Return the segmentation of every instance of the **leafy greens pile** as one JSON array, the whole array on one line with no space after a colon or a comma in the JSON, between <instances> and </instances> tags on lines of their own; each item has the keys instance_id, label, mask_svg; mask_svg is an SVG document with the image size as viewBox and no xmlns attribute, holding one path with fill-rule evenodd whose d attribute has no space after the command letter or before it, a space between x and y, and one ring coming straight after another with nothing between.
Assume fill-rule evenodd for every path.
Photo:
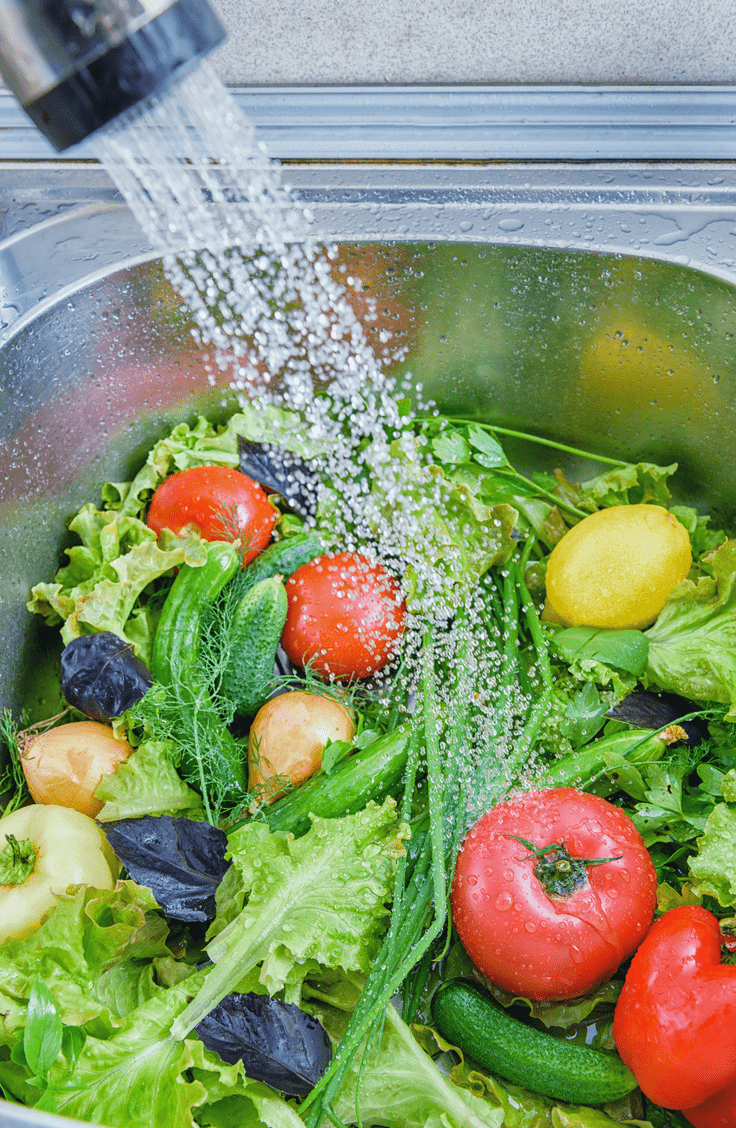
<instances>
[{"instance_id":1,"label":"leafy greens pile","mask_svg":"<svg viewBox=\"0 0 736 1128\"><path fill-rule=\"evenodd\" d=\"M731 722L736 716L736 543L690 508L671 503L669 481L677 468L597 458L607 469L586 482L570 482L560 473L525 476L512 467L500 442L507 433L579 456L586 453L468 421L437 417L421 421L405 413L406 425L363 454L364 506L349 533L378 543L382 557L402 575L412 620L402 664L384 696L353 698L363 715L357 745L366 751L403 724L407 732L401 780L360 810L330 819L314 817L306 833L273 829L268 811L235 825L249 798L235 795L226 807L230 866L217 891L215 917L207 931L167 920L147 889L125 880L112 893L71 889L34 935L0 945L0 1085L6 1098L110 1126L177 1128L262 1124L274 1128L325 1123L393 1126L602 1128L615 1120L658 1125L658 1109L575 1109L486 1077L431 1028L427 1000L440 977L473 972L451 931L447 906L454 859L469 825L511 788L536 782L575 783L617 796L640 828L660 873L660 906L704 900L724 919L736 911L736 743ZM133 482L105 485L101 509L86 504L70 525L79 540L53 582L35 585L30 606L69 640L97 631L112 631L148 660L161 608L176 567L203 564L206 549L196 535L156 539L143 520L151 492L171 472L206 463L239 466L243 442L277 444L320 469L316 527L327 548L335 548L340 483L329 478L329 444L305 440L299 419L282 410L245 408L220 427L202 418L157 443ZM691 577L675 588L657 622L645 632L566 629L539 622L546 555L571 525L602 506L651 502L669 507L690 532L694 563ZM306 1098L289 1098L207 1049L194 1030L233 991L275 997L319 1018L333 1041L332 1062ZM102 821L165 815L203 819L203 796L165 732L153 732L136 710L115 721L137 749L99 788ZM610 1022L618 987L614 980L588 999L547 1007L525 1002L533 1019L561 1033L611 1049ZM707 739L692 747L669 724L637 726L615 718L615 707L638 686L682 695L692 702L684 711L708 720ZM285 506L277 527L280 539L303 531L306 518ZM327 785L348 750L329 750L316 785ZM206 687L217 704L215 662Z\"/></svg>"}]
</instances>

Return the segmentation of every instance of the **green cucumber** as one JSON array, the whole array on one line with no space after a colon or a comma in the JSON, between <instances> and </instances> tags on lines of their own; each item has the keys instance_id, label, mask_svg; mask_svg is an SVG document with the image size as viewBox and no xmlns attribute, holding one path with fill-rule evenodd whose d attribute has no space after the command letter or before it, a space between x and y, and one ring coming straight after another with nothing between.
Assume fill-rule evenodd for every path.
<instances>
[{"instance_id":1,"label":"green cucumber","mask_svg":"<svg viewBox=\"0 0 736 1128\"><path fill-rule=\"evenodd\" d=\"M153 643L151 666L151 672L156 681L164 685L196 683L197 668L204 617L215 598L232 578L237 570L239 562L237 551L229 542L214 541L207 545L207 561L199 568L185 563L181 565L163 606Z\"/></svg>"},{"instance_id":2,"label":"green cucumber","mask_svg":"<svg viewBox=\"0 0 736 1128\"><path fill-rule=\"evenodd\" d=\"M236 607L229 627L226 645L229 657L222 677L221 691L233 704L238 716L253 716L267 699L273 681L275 657L287 615L288 601L284 586L279 578L273 577L260 581L245 594Z\"/></svg>"},{"instance_id":3,"label":"green cucumber","mask_svg":"<svg viewBox=\"0 0 736 1128\"><path fill-rule=\"evenodd\" d=\"M336 818L362 810L371 799L379 803L402 783L408 752L408 725L404 725L379 737L366 747L338 762L329 773L320 772L261 812L271 830L289 832L298 837L310 830L312 814L324 818Z\"/></svg>"},{"instance_id":4,"label":"green cucumber","mask_svg":"<svg viewBox=\"0 0 736 1128\"><path fill-rule=\"evenodd\" d=\"M232 798L246 792L246 783L244 766L245 750L236 741L217 713L211 699L204 689L198 667L205 616L209 611L213 602L237 571L241 560L234 546L226 542L211 542L207 547L207 560L200 568L182 564L163 606L152 649L151 673L156 681L174 691L181 706L182 730L187 736L182 763L191 780L197 780L204 792L205 781L200 776L201 766L196 747L199 737L214 745L208 753L217 757L221 781ZM194 747L189 747L190 738Z\"/></svg>"},{"instance_id":5,"label":"green cucumber","mask_svg":"<svg viewBox=\"0 0 736 1128\"><path fill-rule=\"evenodd\" d=\"M617 1055L601 1052L579 1043L566 1041L527 1025L507 1014L479 984L467 979L453 979L441 984L435 993L431 1006L434 1023L443 1037L489 1072L521 1087L548 1097L575 1104L598 1106L622 1098L637 1087L636 1079Z\"/></svg>"},{"instance_id":6,"label":"green cucumber","mask_svg":"<svg viewBox=\"0 0 736 1128\"><path fill-rule=\"evenodd\" d=\"M298 533L271 545L258 555L241 573L234 581L234 587L239 598L243 597L250 589L263 580L278 576L287 578L300 567L317 557L324 554L324 549L316 535L312 533Z\"/></svg>"}]
</instances>

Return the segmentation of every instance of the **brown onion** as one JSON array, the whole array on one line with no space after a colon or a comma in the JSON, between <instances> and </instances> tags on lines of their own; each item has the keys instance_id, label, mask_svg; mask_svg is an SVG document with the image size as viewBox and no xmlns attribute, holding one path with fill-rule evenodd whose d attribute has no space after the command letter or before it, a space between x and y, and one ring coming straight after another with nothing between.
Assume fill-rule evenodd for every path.
<instances>
[{"instance_id":1,"label":"brown onion","mask_svg":"<svg viewBox=\"0 0 736 1128\"><path fill-rule=\"evenodd\" d=\"M127 759L133 750L127 741L116 738L110 726L95 721L71 722L48 730L32 738L22 749L20 760L32 798L37 803L69 807L94 819L104 804L93 795L102 777L115 771L119 763Z\"/></svg>"},{"instance_id":2,"label":"brown onion","mask_svg":"<svg viewBox=\"0 0 736 1128\"><path fill-rule=\"evenodd\" d=\"M292 786L298 786L320 769L324 746L330 741L352 741L355 734L355 723L348 709L334 698L302 691L294 691L272 698L258 712L251 727L248 747L249 789L260 789L269 803L284 794Z\"/></svg>"}]
</instances>

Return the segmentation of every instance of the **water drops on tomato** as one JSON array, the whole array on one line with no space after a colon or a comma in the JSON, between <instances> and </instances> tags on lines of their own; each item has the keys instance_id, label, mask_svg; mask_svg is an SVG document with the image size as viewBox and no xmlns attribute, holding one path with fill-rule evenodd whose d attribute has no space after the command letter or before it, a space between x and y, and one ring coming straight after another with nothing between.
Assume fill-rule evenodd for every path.
<instances>
[{"instance_id":1,"label":"water drops on tomato","mask_svg":"<svg viewBox=\"0 0 736 1128\"><path fill-rule=\"evenodd\" d=\"M319 557L297 570L286 583L289 607L281 644L292 662L324 676L345 679L365 678L384 668L395 658L405 626L405 607L398 581L380 563L373 563L359 553L340 553Z\"/></svg>"},{"instance_id":2,"label":"water drops on tomato","mask_svg":"<svg viewBox=\"0 0 736 1128\"><path fill-rule=\"evenodd\" d=\"M206 541L239 541L244 564L250 563L269 543L278 514L261 486L239 471L229 467L208 465L189 468L174 474L164 480L154 493L146 520L149 526L158 536L164 528L176 534L192 525L196 526Z\"/></svg>"},{"instance_id":3,"label":"water drops on tomato","mask_svg":"<svg viewBox=\"0 0 736 1128\"><path fill-rule=\"evenodd\" d=\"M652 921L656 902L656 872L638 831L626 814L601 798L569 788L529 791L497 805L485 814L469 832L460 850L452 890L453 920L462 943L475 965L498 986L532 999L563 999L585 994L609 978L636 947ZM632 883L630 873L640 871Z\"/></svg>"}]
</instances>

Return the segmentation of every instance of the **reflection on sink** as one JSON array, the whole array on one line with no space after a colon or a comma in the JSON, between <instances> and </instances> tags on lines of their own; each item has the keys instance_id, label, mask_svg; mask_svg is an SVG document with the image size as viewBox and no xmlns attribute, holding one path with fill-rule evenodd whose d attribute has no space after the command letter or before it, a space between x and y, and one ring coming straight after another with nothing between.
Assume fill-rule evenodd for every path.
<instances>
[{"instance_id":1,"label":"reflection on sink","mask_svg":"<svg viewBox=\"0 0 736 1128\"><path fill-rule=\"evenodd\" d=\"M405 353L391 373L409 379L445 412L493 420L511 429L533 430L575 446L629 458L681 464L682 499L715 511L732 510L736 479L729 448L734 428L734 367L731 346L736 320L733 286L684 266L640 258L596 255L546 248L450 243L343 243L334 262L335 277L360 276L364 288L351 297L360 316L369 298L376 300L377 321L367 323L371 339L401 347ZM102 482L129 477L153 439L177 421L203 411L222 415L236 402L227 380L192 338L191 326L157 259L112 273L50 303L13 335L1 353L5 402L0 513L3 525L0 600L3 643L16 654L39 653L45 644L23 609L30 584L57 567L67 519L84 501L97 499ZM2 672L4 701L17 704L22 693L15 671L7 665ZM522 443L508 446L515 460L533 465ZM582 472L573 455L561 465L570 474Z\"/></svg>"}]
</instances>

